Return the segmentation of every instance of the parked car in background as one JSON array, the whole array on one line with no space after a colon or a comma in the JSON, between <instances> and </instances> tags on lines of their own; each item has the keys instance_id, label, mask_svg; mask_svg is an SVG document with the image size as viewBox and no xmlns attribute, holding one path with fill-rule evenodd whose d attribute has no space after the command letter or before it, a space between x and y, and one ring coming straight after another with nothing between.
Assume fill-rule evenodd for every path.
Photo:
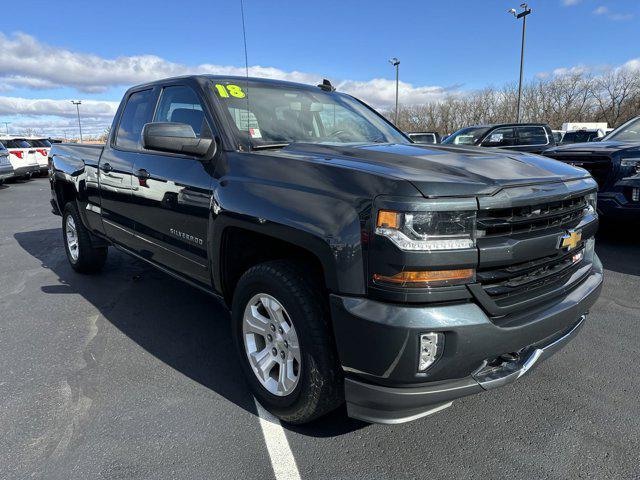
<instances>
[{"instance_id":1,"label":"parked car in background","mask_svg":"<svg viewBox=\"0 0 640 480\"><path fill-rule=\"evenodd\" d=\"M556 145L552 130L547 124L539 123L528 123L524 124L498 124L473 126L464 128L452 134L444 140L442 144L465 145L471 145L485 147L503 148L513 150L538 154L551 147Z\"/></svg>"},{"instance_id":2,"label":"parked car in background","mask_svg":"<svg viewBox=\"0 0 640 480\"><path fill-rule=\"evenodd\" d=\"M588 170L599 185L598 200L598 210L606 216L623 218L630 217L640 220L640 116L631 120L609 134L598 142L579 143L559 146L550 149L544 152L545 156Z\"/></svg>"},{"instance_id":3,"label":"parked car in background","mask_svg":"<svg viewBox=\"0 0 640 480\"><path fill-rule=\"evenodd\" d=\"M47 138L41 137L30 137L26 139L35 151L35 156L38 164L40 168L40 173L46 173L48 169L48 156L51 149L52 144Z\"/></svg>"},{"instance_id":4,"label":"parked car in background","mask_svg":"<svg viewBox=\"0 0 640 480\"><path fill-rule=\"evenodd\" d=\"M560 145L576 143L582 143L589 142L598 141L606 135L603 130L595 129L590 129L588 130L579 130L569 131L565 132L560 142L556 142Z\"/></svg>"},{"instance_id":5,"label":"parked car in background","mask_svg":"<svg viewBox=\"0 0 640 480\"><path fill-rule=\"evenodd\" d=\"M552 130L553 136L556 143L556 144L560 144L564 135L565 131L561 130Z\"/></svg>"},{"instance_id":6,"label":"parked car in background","mask_svg":"<svg viewBox=\"0 0 640 480\"><path fill-rule=\"evenodd\" d=\"M0 185L4 183L4 181L14 176L14 170L12 165L9 159L9 153L5 146L0 143Z\"/></svg>"},{"instance_id":7,"label":"parked car in background","mask_svg":"<svg viewBox=\"0 0 640 480\"><path fill-rule=\"evenodd\" d=\"M106 145L64 144L52 147L50 176L52 212L60 215L64 248L71 267L79 273L97 272L104 266L111 245L221 299L231 308L232 331L241 367L252 393L271 412L289 423L306 423L346 402L348 415L370 422L395 423L412 420L447 408L453 400L513 382L574 339L601 290L603 269L594 249L598 218L595 210L596 184L587 172L537 155L448 145L425 147L414 144L382 116L353 97L335 91L327 81L317 86L243 77L191 76L156 81L128 89L118 109Z\"/></svg>"},{"instance_id":8,"label":"parked car in background","mask_svg":"<svg viewBox=\"0 0 640 480\"><path fill-rule=\"evenodd\" d=\"M0 137L0 142L9 152L9 158L14 170L14 177L19 178L27 179L41 170L35 156L35 151L31 146L24 138L12 137Z\"/></svg>"},{"instance_id":9,"label":"parked car in background","mask_svg":"<svg viewBox=\"0 0 640 480\"><path fill-rule=\"evenodd\" d=\"M429 132L411 132L406 134L414 143L423 144L435 144L440 143L440 135L434 131Z\"/></svg>"}]
</instances>

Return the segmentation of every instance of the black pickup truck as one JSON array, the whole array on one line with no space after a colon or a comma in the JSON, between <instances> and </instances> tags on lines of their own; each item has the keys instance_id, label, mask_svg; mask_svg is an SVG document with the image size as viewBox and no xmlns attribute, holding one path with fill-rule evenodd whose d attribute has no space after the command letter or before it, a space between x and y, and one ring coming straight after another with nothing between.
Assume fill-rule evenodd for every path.
<instances>
[{"instance_id":1,"label":"black pickup truck","mask_svg":"<svg viewBox=\"0 0 640 480\"><path fill-rule=\"evenodd\" d=\"M234 338L247 382L260 403L286 422L305 423L346 402L348 415L371 422L394 423L415 419L450 406L452 400L512 382L567 343L578 331L601 290L602 266L594 251L594 235L597 229L596 184L585 170L531 154L455 145L425 146L415 145L377 112L351 96L336 92L328 81L314 87L272 80L190 75L132 87L121 102L105 147L55 144L50 154L50 175L53 212L62 216L63 236L70 265L80 273L96 272L104 265L110 245L217 297L231 308Z\"/></svg>"},{"instance_id":2,"label":"black pickup truck","mask_svg":"<svg viewBox=\"0 0 640 480\"><path fill-rule=\"evenodd\" d=\"M604 217L621 220L627 219L636 220L640 219L640 116L627 122L598 141L563 145L546 150L543 154L551 158L588 170L599 185L598 199L599 203L598 207Z\"/></svg>"}]
</instances>

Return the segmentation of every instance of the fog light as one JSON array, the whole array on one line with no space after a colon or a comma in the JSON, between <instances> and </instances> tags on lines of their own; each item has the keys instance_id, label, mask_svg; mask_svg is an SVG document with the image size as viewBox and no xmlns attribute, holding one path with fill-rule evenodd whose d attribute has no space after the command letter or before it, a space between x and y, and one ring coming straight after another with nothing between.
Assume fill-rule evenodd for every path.
<instances>
[{"instance_id":1,"label":"fog light","mask_svg":"<svg viewBox=\"0 0 640 480\"><path fill-rule=\"evenodd\" d=\"M439 359L444 343L444 336L442 333L430 332L431 333L421 334L420 339L420 348L418 369L421 373L425 371Z\"/></svg>"},{"instance_id":2,"label":"fog light","mask_svg":"<svg viewBox=\"0 0 640 480\"><path fill-rule=\"evenodd\" d=\"M632 201L634 202L636 202L640 201L640 188L633 188L632 191Z\"/></svg>"}]
</instances>

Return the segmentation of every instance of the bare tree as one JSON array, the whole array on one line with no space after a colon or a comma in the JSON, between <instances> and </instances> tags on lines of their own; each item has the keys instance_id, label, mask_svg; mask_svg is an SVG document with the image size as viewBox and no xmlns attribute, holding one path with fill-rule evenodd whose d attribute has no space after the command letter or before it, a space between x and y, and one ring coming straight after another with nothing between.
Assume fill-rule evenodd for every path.
<instances>
[{"instance_id":1,"label":"bare tree","mask_svg":"<svg viewBox=\"0 0 640 480\"><path fill-rule=\"evenodd\" d=\"M560 128L563 122L606 121L610 127L615 127L640 113L640 80L637 73L627 69L616 69L597 76L577 72L528 82L523 88L522 121L547 123L553 128ZM398 125L404 131L434 130L444 133L451 133L465 126L489 123L514 122L517 102L517 85L511 82L498 89L491 87L462 94L450 94L442 99L421 105L405 105L400 107Z\"/></svg>"}]
</instances>

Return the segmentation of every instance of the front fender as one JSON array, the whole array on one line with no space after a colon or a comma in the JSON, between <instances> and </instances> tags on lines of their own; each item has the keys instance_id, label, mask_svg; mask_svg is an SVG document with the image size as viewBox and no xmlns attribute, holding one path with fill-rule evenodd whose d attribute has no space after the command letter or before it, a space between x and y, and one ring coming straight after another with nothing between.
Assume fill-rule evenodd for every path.
<instances>
[{"instance_id":1,"label":"front fender","mask_svg":"<svg viewBox=\"0 0 640 480\"><path fill-rule=\"evenodd\" d=\"M333 292L360 295L365 293L365 265L361 231L371 208L370 202L354 202L330 196L321 191L306 189L295 189L288 185L233 180L224 180L214 192L210 238L212 239L212 260L219 259L221 240L225 228L232 226L240 227L292 243L314 254L322 264L327 287ZM219 286L220 278L213 281ZM213 272L220 270L214 266Z\"/></svg>"}]
</instances>

